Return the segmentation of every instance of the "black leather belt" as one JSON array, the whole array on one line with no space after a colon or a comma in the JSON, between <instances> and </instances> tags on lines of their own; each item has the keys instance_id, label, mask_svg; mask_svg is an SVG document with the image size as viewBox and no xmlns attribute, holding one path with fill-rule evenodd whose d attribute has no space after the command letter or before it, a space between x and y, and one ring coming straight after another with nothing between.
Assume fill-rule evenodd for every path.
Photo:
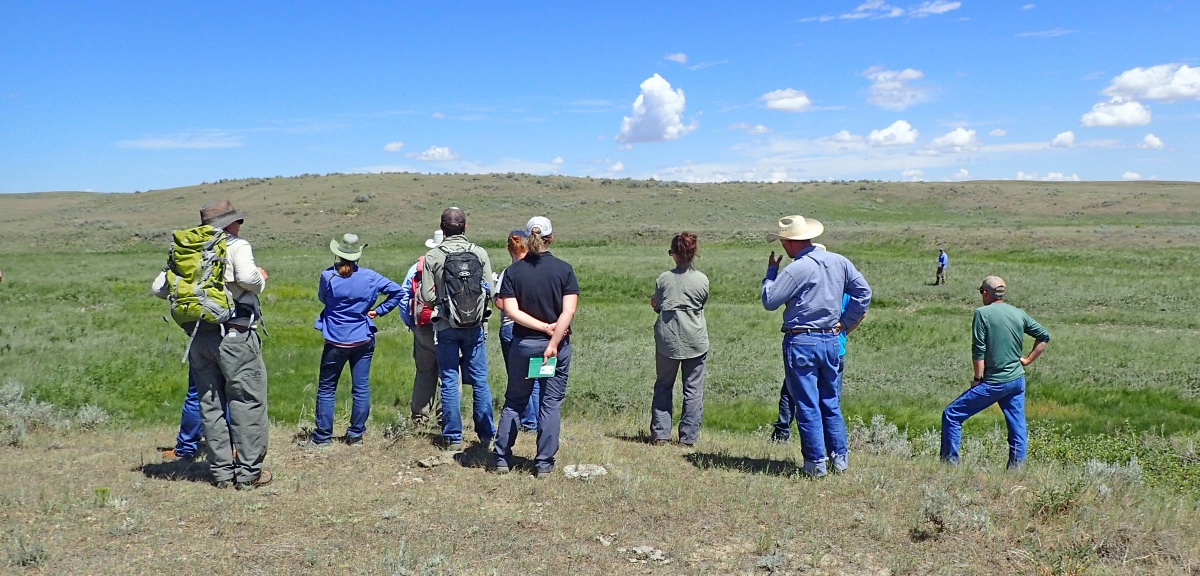
<instances>
[{"instance_id":1,"label":"black leather belt","mask_svg":"<svg viewBox=\"0 0 1200 576\"><path fill-rule=\"evenodd\" d=\"M789 329L781 329L781 332L788 334L814 334L818 333L829 334L836 334L838 331L834 328L793 328Z\"/></svg>"}]
</instances>

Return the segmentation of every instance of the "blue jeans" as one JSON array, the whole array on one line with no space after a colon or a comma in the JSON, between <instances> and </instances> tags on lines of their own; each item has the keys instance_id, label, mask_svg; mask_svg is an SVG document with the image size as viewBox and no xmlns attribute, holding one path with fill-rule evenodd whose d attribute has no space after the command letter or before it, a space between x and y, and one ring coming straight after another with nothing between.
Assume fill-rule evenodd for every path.
<instances>
[{"instance_id":1,"label":"blue jeans","mask_svg":"<svg viewBox=\"0 0 1200 576\"><path fill-rule=\"evenodd\" d=\"M203 424L200 412L199 396L196 387L195 378L189 365L188 376L188 389L183 404L179 431L174 449L176 456L183 457L194 455L199 448L199 442L203 435Z\"/></svg>"},{"instance_id":2,"label":"blue jeans","mask_svg":"<svg viewBox=\"0 0 1200 576\"><path fill-rule=\"evenodd\" d=\"M515 339L510 350L511 358L508 367L508 384L500 420L499 432L494 448L494 465L504 467L510 466L512 447L516 441L518 421L521 413L528 405L535 380L527 378L530 357L542 357L549 341L544 337ZM554 468L556 454L559 448L561 428L561 406L565 396L572 350L570 343L560 343L558 348L555 375L541 380L537 438L537 452L534 462L535 469L541 473L549 472Z\"/></svg>"},{"instance_id":3,"label":"blue jeans","mask_svg":"<svg viewBox=\"0 0 1200 576\"><path fill-rule=\"evenodd\" d=\"M951 464L958 464L962 425L968 418L993 404L998 403L1005 417L1008 434L1009 454L1008 467L1016 467L1022 465L1026 459L1027 441L1027 429L1024 411L1025 377L1005 383L982 382L970 388L947 406L942 414L941 444L940 457Z\"/></svg>"},{"instance_id":4,"label":"blue jeans","mask_svg":"<svg viewBox=\"0 0 1200 576\"><path fill-rule=\"evenodd\" d=\"M839 354L839 339L837 334L814 333L810 334L785 334L783 341L783 353L785 373L785 384L795 403L795 415L806 473L818 471L823 474L827 455L847 455L846 427L840 409L841 360Z\"/></svg>"},{"instance_id":5,"label":"blue jeans","mask_svg":"<svg viewBox=\"0 0 1200 576\"><path fill-rule=\"evenodd\" d=\"M790 439L790 428L795 419L795 401L788 390L786 380L781 386L780 398L778 406L778 420L774 423L773 440L786 441ZM839 357L837 393L840 399L844 366L844 355ZM834 444L827 434L825 438L827 448Z\"/></svg>"},{"instance_id":6,"label":"blue jeans","mask_svg":"<svg viewBox=\"0 0 1200 576\"><path fill-rule=\"evenodd\" d=\"M486 326L471 328L448 328L435 332L435 349L441 381L441 391L443 414L442 436L445 443L450 444L462 443L463 437L460 392L460 374L462 383L473 386L473 419L476 433L481 443L491 442L495 436L492 401L488 380L488 365L486 353Z\"/></svg>"},{"instance_id":7,"label":"blue jeans","mask_svg":"<svg viewBox=\"0 0 1200 576\"><path fill-rule=\"evenodd\" d=\"M315 412L315 429L311 437L311 441L318 444L330 442L332 435L336 387L346 363L350 363L351 375L351 393L353 402L349 427L346 434L348 438L360 437L365 433L366 425L370 410L369 373L376 341L372 338L369 342L353 348L342 348L326 342L322 354Z\"/></svg>"},{"instance_id":8,"label":"blue jeans","mask_svg":"<svg viewBox=\"0 0 1200 576\"><path fill-rule=\"evenodd\" d=\"M540 386L539 382L536 378L533 382L532 393L528 404L522 413L520 423L521 427L526 431L536 431L538 423L539 401L539 392ZM510 348L511 350L513 325L512 323L502 325L499 331L499 335L502 352L502 356L505 362L506 372L509 365L508 358Z\"/></svg>"}]
</instances>

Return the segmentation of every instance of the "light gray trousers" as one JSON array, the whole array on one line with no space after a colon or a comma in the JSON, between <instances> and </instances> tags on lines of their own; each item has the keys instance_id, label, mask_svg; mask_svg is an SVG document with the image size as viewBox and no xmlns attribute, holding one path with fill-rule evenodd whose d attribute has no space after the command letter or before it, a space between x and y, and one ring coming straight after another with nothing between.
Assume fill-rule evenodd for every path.
<instances>
[{"instance_id":1,"label":"light gray trousers","mask_svg":"<svg viewBox=\"0 0 1200 576\"><path fill-rule=\"evenodd\" d=\"M695 444L700 430L703 408L703 381L707 358L706 353L697 357L686 359L672 359L660 354L656 354L656 378L652 403L651 432L652 438L656 440L669 440L671 436L673 409L673 391L676 375L682 372L682 386L683 402L679 425L679 443Z\"/></svg>"},{"instance_id":2,"label":"light gray trousers","mask_svg":"<svg viewBox=\"0 0 1200 576\"><path fill-rule=\"evenodd\" d=\"M219 330L206 328L197 332L188 357L194 374L199 399L209 464L214 481L254 482L261 475L268 445L269 423L267 412L267 376L261 353L261 340L255 329L242 332L230 330L223 336Z\"/></svg>"},{"instance_id":3,"label":"light gray trousers","mask_svg":"<svg viewBox=\"0 0 1200 576\"><path fill-rule=\"evenodd\" d=\"M438 389L438 368L436 354L434 346L434 333L432 325L415 325L413 329L413 355L415 371L411 402L411 412L414 419L425 419L435 412L434 408L436 393Z\"/></svg>"}]
</instances>

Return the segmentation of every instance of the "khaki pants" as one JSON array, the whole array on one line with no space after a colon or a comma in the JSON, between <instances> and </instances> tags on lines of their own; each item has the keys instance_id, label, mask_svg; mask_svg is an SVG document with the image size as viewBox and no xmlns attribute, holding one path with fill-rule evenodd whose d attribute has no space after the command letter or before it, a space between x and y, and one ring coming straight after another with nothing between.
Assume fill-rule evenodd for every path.
<instances>
[{"instance_id":1,"label":"khaki pants","mask_svg":"<svg viewBox=\"0 0 1200 576\"><path fill-rule=\"evenodd\" d=\"M413 329L413 356L415 367L415 374L411 402L411 412L414 420L423 420L428 419L432 412L436 414L435 407L436 394L438 387L438 368L436 354L434 347L434 335L432 325L416 325Z\"/></svg>"},{"instance_id":2,"label":"khaki pants","mask_svg":"<svg viewBox=\"0 0 1200 576\"><path fill-rule=\"evenodd\" d=\"M255 330L240 331L228 330L223 337L219 329L204 326L196 335L188 356L197 386L210 470L214 481L254 482L261 475L268 445L269 422L267 414L267 376L261 353L261 339Z\"/></svg>"}]
</instances>

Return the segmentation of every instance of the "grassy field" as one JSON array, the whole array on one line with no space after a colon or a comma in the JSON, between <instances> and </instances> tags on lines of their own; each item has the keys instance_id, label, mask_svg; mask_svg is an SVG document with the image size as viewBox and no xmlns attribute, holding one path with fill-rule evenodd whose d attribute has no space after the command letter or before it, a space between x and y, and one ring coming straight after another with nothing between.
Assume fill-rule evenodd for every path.
<instances>
[{"instance_id":1,"label":"grassy field","mask_svg":"<svg viewBox=\"0 0 1200 576\"><path fill-rule=\"evenodd\" d=\"M133 194L0 194L0 374L3 380L2 504L10 562L55 573L248 572L396 573L632 572L679 573L995 573L1163 573L1200 573L1196 519L1200 436L1200 318L1188 292L1200 272L1200 185L1188 183L880 183L690 184L509 175L447 176L389 174L238 180ZM403 480L415 459L434 453L424 434L404 429L412 378L411 337L395 316L383 318L372 375L373 411L367 456L345 449L320 458L293 450L289 438L310 422L322 339L313 328L317 273L329 264L328 237L353 230L370 243L363 264L400 280L447 204L466 208L470 235L503 263L502 235L535 213L552 217L559 240L554 253L574 264L582 290L568 398L567 461L605 463L614 473L587 484L487 478L469 462L422 472L425 484ZM168 231L193 224L199 206L220 196L251 214L243 230L271 277L264 298L273 446L268 462L283 481L264 498L211 492L198 471L159 463L154 447L172 438L186 377L183 332L162 320L166 305L148 294L148 284L163 264ZM876 292L868 318L849 341L843 405L852 424L855 474L825 483L798 482L792 476L793 449L765 445L781 379L779 313L764 312L757 295L770 246L760 240L776 218L793 212L820 219L828 231L820 240L856 263ZM966 466L952 472L937 466L932 444L943 406L969 385L969 327L979 279L991 273L1008 280L1010 299L1052 331L1050 349L1029 371L1030 470L1003 475L1002 417L994 408L967 422ZM701 235L700 268L713 284L707 312L712 343L701 445L696 452L652 451L636 442L647 425L653 375L653 313L646 302L656 275L672 264L665 251L672 233L686 228ZM931 286L938 245L952 256L947 286ZM193 540L229 535L217 558L205 558ZM661 550L672 564L615 551L644 544ZM101 557L129 549L128 571ZM493 374L500 374L499 346L488 345ZM340 421L349 413L344 389L337 398Z\"/></svg>"}]
</instances>

